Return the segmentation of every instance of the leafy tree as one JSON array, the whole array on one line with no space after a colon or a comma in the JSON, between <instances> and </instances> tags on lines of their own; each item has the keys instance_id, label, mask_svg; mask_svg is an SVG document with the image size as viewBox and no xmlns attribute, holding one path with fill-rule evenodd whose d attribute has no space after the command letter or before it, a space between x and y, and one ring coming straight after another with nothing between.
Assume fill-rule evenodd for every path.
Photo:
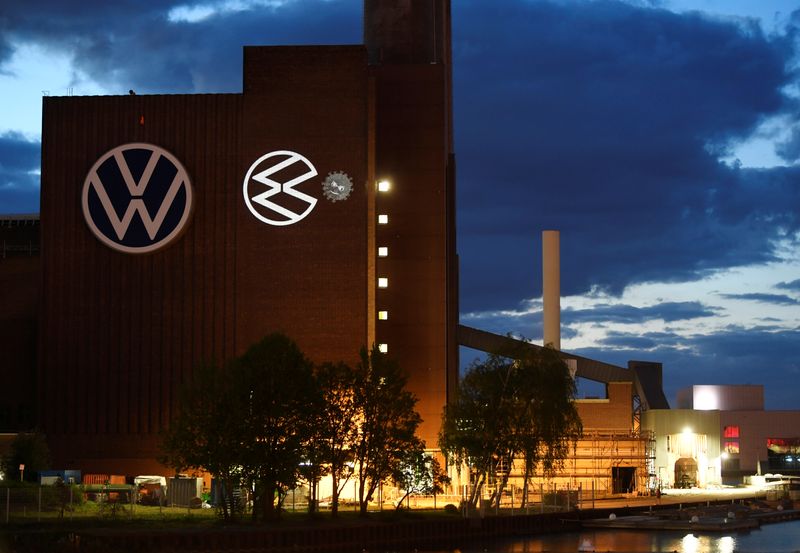
<instances>
[{"instance_id":1,"label":"leafy tree","mask_svg":"<svg viewBox=\"0 0 800 553\"><path fill-rule=\"evenodd\" d=\"M239 424L245 430L241 444L240 462L245 475L255 488L253 518L274 519L279 517L280 503L288 490L296 487L307 444L311 437L314 418L308 415L319 404L311 365L294 342L283 334L275 333L267 336L234 361L232 368L233 399L236 405L242 406Z\"/></svg>"},{"instance_id":2,"label":"leafy tree","mask_svg":"<svg viewBox=\"0 0 800 553\"><path fill-rule=\"evenodd\" d=\"M515 450L524 458L524 478L523 489L527 492L529 480L538 465L545 475L552 475L563 466L563 461L582 433L582 425L573 401L575 393L575 382L557 351L551 348L546 348L534 355L530 349L525 352L520 352L517 373L519 393L515 401L519 406L514 423L516 430ZM523 507L527 499L527 493L523 493Z\"/></svg>"},{"instance_id":3,"label":"leafy tree","mask_svg":"<svg viewBox=\"0 0 800 553\"><path fill-rule=\"evenodd\" d=\"M278 517L280 502L288 490L296 486L308 447L312 426L318 418L314 414L320 405L319 394L312 376L312 366L293 341L284 335L276 333L268 335L241 356L233 360L224 372L211 365L200 368L182 394L181 411L162 440L164 462L178 469L193 467L206 470L224 482L228 498L228 505L233 505L233 489L242 481L254 489L253 518L273 519Z\"/></svg>"},{"instance_id":4,"label":"leafy tree","mask_svg":"<svg viewBox=\"0 0 800 553\"><path fill-rule=\"evenodd\" d=\"M425 453L419 449L407 451L400 464L394 479L399 488L405 491L405 495L397 502L396 509L400 509L404 500L411 494L419 494L428 495L442 493L444 486L450 482L450 478L445 474L438 460L433 456Z\"/></svg>"},{"instance_id":5,"label":"leafy tree","mask_svg":"<svg viewBox=\"0 0 800 553\"><path fill-rule=\"evenodd\" d=\"M471 366L461 381L457 400L445 408L439 442L444 453L457 464L466 464L470 469L474 484L468 501L475 507L489 476L497 481L491 500L498 504L514 460L521 456L525 462L525 488L534 469L539 465L545 473L551 473L561 466L570 446L581 436L582 428L574 403L575 385L566 366L555 351L549 348L538 351L523 346L503 356L493 354Z\"/></svg>"},{"instance_id":6,"label":"leafy tree","mask_svg":"<svg viewBox=\"0 0 800 553\"><path fill-rule=\"evenodd\" d=\"M457 400L446 407L440 438L440 448L457 464L467 464L474 480L469 501L474 507L480 497L482 489L489 475L495 476L503 464L513 457L513 445L512 428L513 408L511 404L513 364L502 357L491 355L484 361L475 363L470 367L460 383Z\"/></svg>"},{"instance_id":7,"label":"leafy tree","mask_svg":"<svg viewBox=\"0 0 800 553\"><path fill-rule=\"evenodd\" d=\"M362 347L356 373L354 398L357 409L354 449L359 488L360 514L366 515L367 507L380 483L396 475L406 452L423 449L424 445L415 433L421 421L419 414L415 411L416 397L405 389L407 380L397 363L390 359L373 345L371 352Z\"/></svg>"},{"instance_id":8,"label":"leafy tree","mask_svg":"<svg viewBox=\"0 0 800 553\"><path fill-rule=\"evenodd\" d=\"M25 481L36 481L40 471L48 469L50 465L50 452L44 435L37 432L31 433L19 433L11 443L9 454L3 461L2 471L7 479L13 480L15 475L19 475L19 468L20 464L25 464L24 477Z\"/></svg>"},{"instance_id":9,"label":"leafy tree","mask_svg":"<svg viewBox=\"0 0 800 553\"><path fill-rule=\"evenodd\" d=\"M205 470L221 483L224 491L220 505L224 519L228 519L235 515L234 488L241 486L240 446L242 438L241 415L234 400L230 376L213 364L204 364L194 371L192 378L181 390L179 414L162 437L160 462L181 472L187 469Z\"/></svg>"},{"instance_id":10,"label":"leafy tree","mask_svg":"<svg viewBox=\"0 0 800 553\"><path fill-rule=\"evenodd\" d=\"M308 456L317 459L318 466L325 466L325 471L319 470L319 476L330 473L332 480L332 489L331 510L334 517L338 515L339 495L352 474L353 446L356 435L356 425L357 407L355 401L356 373L349 365L341 363L324 363L315 369L315 378L321 397L321 407L313 426L313 435L311 441L313 454Z\"/></svg>"}]
</instances>

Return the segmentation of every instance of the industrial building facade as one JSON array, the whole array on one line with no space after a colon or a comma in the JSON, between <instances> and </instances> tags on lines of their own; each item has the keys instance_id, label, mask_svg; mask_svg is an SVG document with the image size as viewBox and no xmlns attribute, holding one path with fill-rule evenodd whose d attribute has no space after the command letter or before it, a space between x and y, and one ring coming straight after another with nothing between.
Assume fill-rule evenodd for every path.
<instances>
[{"instance_id":1,"label":"industrial building facade","mask_svg":"<svg viewBox=\"0 0 800 553\"><path fill-rule=\"evenodd\" d=\"M242 94L142 95L44 98L43 111L41 216L1 218L3 313L4 388L0 396L0 433L40 427L51 445L53 467L103 474L160 474L167 470L157 463L159 436L176 414L180 388L202 362L226 363L270 332L283 332L296 341L310 360L357 362L359 348L376 344L405 369L423 421L419 435L435 449L443 406L453 397L458 382L458 345L498 354L519 347L511 339L458 325L458 279L455 237L455 160L453 152L449 0L411 2L366 0L363 46L244 47ZM585 431L557 476L538 474L533 482L596 492L598 496L649 491L657 485L673 485L690 467L680 459L694 459L693 481L704 486L757 469L763 438L769 440L770 461L787 464L800 453L796 432L788 426L767 437L749 427L766 428L772 420L757 406L696 415L709 424L685 452L678 446L685 413L668 409L658 363L634 362L623 368L561 352L579 377L606 383L606 398L576 400ZM556 318L544 342L558 346ZM522 468L514 464L510 482L521 486Z\"/></svg>"},{"instance_id":2,"label":"industrial building facade","mask_svg":"<svg viewBox=\"0 0 800 553\"><path fill-rule=\"evenodd\" d=\"M456 338L457 300L449 49L449 1L415 3L365 2L365 45L304 47L245 47L242 94L166 95L44 98L41 217L42 270L38 362L38 418L53 451L54 466L120 474L157 473L158 435L175 414L179 389L201 362L231 360L269 332L285 332L314 361L355 361L360 348L376 343L406 371L424 421L420 435L434 448L443 407L457 380Z\"/></svg>"},{"instance_id":3,"label":"industrial building facade","mask_svg":"<svg viewBox=\"0 0 800 553\"><path fill-rule=\"evenodd\" d=\"M765 410L763 385L694 385L678 391L676 409L666 410L658 409L645 413L642 424L657 436L656 467L660 482L669 487L687 485L704 487L710 485L739 485L751 475L778 474L800 476L800 410Z\"/></svg>"}]
</instances>

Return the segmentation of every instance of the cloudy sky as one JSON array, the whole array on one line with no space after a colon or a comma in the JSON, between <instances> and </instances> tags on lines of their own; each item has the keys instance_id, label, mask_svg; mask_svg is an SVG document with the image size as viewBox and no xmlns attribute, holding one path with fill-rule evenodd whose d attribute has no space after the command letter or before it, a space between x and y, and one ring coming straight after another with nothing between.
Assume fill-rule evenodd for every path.
<instances>
[{"instance_id":1,"label":"cloudy sky","mask_svg":"<svg viewBox=\"0 0 800 553\"><path fill-rule=\"evenodd\" d=\"M664 362L666 392L671 402L677 388L694 383L764 383L768 407L800 409L800 44L800 8L789 0L454 0L453 5L454 85L462 323L541 341L541 229L561 229L563 349L621 365L633 358ZM361 42L361 0L202 0L198 3L166 0L85 0L79 4L60 0L4 0L0 12L0 213L37 212L41 95L155 93L240 92L242 44L316 44Z\"/></svg>"}]
</instances>

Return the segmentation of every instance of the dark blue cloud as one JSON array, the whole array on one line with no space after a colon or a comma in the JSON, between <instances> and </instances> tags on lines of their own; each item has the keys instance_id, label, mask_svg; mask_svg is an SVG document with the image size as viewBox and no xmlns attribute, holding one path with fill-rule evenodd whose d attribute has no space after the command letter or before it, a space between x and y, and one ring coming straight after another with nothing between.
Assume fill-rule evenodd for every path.
<instances>
[{"instance_id":1,"label":"dark blue cloud","mask_svg":"<svg viewBox=\"0 0 800 553\"><path fill-rule=\"evenodd\" d=\"M147 93L241 92L242 45L338 44L361 42L361 7L358 1L295 0L279 8L266 7L237 11L224 11L198 22L170 21L168 17L171 8L193 4L174 0L165 2L159 0L108 2L97 0L81 3L79 8L56 0L35 0L29 3L15 3L0 10L0 21L5 17L9 24L11 42L33 41L71 55L76 68L109 88L124 93L130 88ZM4 53L0 48L0 63Z\"/></svg>"},{"instance_id":2,"label":"dark blue cloud","mask_svg":"<svg viewBox=\"0 0 800 553\"><path fill-rule=\"evenodd\" d=\"M780 319L775 317L771 317L767 316L769 317L763 317L756 319L762 322L769 323L783 323L782 319Z\"/></svg>"},{"instance_id":3,"label":"dark blue cloud","mask_svg":"<svg viewBox=\"0 0 800 553\"><path fill-rule=\"evenodd\" d=\"M666 332L659 332L636 334L625 333L616 331L608 333L606 338L603 339L603 345L609 348L635 350L638 352L648 352L659 349L665 343L674 343L680 339L677 334Z\"/></svg>"},{"instance_id":4,"label":"dark blue cloud","mask_svg":"<svg viewBox=\"0 0 800 553\"><path fill-rule=\"evenodd\" d=\"M609 1L573 3L527 2L471 2L457 9L454 25L456 130L459 161L459 233L462 276L462 307L465 311L513 306L519 298L540 294L539 232L548 228L562 229L562 289L566 294L582 293L596 285L615 294L634 282L690 280L722 268L775 260L773 244L798 228L798 167L763 171L737 169L716 161L728 143L749 135L765 117L794 109L780 89L797 78L786 67L794 53L791 39L765 36L757 27Z\"/></svg>"},{"instance_id":5,"label":"dark blue cloud","mask_svg":"<svg viewBox=\"0 0 800 553\"><path fill-rule=\"evenodd\" d=\"M779 305L796 305L800 302L796 299L786 295L761 293L743 293L741 294L718 294L722 297L727 299L746 300L764 303L769 303Z\"/></svg>"},{"instance_id":6,"label":"dark blue cloud","mask_svg":"<svg viewBox=\"0 0 800 553\"><path fill-rule=\"evenodd\" d=\"M773 327L745 328L732 326L725 330L707 335L700 335L686 338L675 336L671 339L657 338L652 342L647 342L647 334L617 334L604 342L603 347L577 349L574 353L624 366L630 358L662 362L664 366L664 379L665 393L673 405L677 389L693 384L764 384L765 390L766 408L771 409L798 409L797 382L800 377L800 329L780 330Z\"/></svg>"},{"instance_id":7,"label":"dark blue cloud","mask_svg":"<svg viewBox=\"0 0 800 553\"><path fill-rule=\"evenodd\" d=\"M683 321L706 317L719 316L722 311L718 308L707 306L699 302L668 302L646 307L638 307L622 304L600 304L588 309L565 309L562 313L562 322L567 325L571 324L592 322L638 324L653 320L661 320L667 322Z\"/></svg>"},{"instance_id":8,"label":"dark blue cloud","mask_svg":"<svg viewBox=\"0 0 800 553\"><path fill-rule=\"evenodd\" d=\"M787 139L776 146L776 153L781 157L788 162L793 162L800 159L800 127L796 127Z\"/></svg>"},{"instance_id":9,"label":"dark blue cloud","mask_svg":"<svg viewBox=\"0 0 800 553\"><path fill-rule=\"evenodd\" d=\"M778 283L775 287L781 289L789 290L794 291L800 291L800 278L792 281L786 282L782 282Z\"/></svg>"},{"instance_id":10,"label":"dark blue cloud","mask_svg":"<svg viewBox=\"0 0 800 553\"><path fill-rule=\"evenodd\" d=\"M792 34L767 37L754 25L705 19L699 14L679 15L653 7L606 0L567 3L510 1L504 2L456 2L453 7L456 144L459 163L459 230L463 310L508 308L540 292L539 233L544 228L562 228L563 291L568 294L583 293L595 285L616 294L632 282L688 280L721 268L774 260L773 243L797 227L799 167L766 171L738 170L718 163L715 156L731 141L748 135L766 116L796 110L780 89L797 77L786 66L794 54ZM242 44L356 43L361 40L361 2L312 0L290 2L283 7L224 13L196 23L168 21L166 13L180 1L82 2L79 8L54 0L3 3L0 13L7 48L0 48L0 61L14 42L34 41L72 54L77 69L115 90L137 89L138 93L240 91Z\"/></svg>"},{"instance_id":11,"label":"dark blue cloud","mask_svg":"<svg viewBox=\"0 0 800 553\"><path fill-rule=\"evenodd\" d=\"M536 312L512 314L501 312L488 312L464 316L460 319L462 324L502 335L510 334L530 340L539 339L543 334L543 324L541 311Z\"/></svg>"},{"instance_id":12,"label":"dark blue cloud","mask_svg":"<svg viewBox=\"0 0 800 553\"><path fill-rule=\"evenodd\" d=\"M25 213L38 212L40 179L38 173L40 162L40 143L28 141L18 133L8 132L0 136L0 213Z\"/></svg>"}]
</instances>

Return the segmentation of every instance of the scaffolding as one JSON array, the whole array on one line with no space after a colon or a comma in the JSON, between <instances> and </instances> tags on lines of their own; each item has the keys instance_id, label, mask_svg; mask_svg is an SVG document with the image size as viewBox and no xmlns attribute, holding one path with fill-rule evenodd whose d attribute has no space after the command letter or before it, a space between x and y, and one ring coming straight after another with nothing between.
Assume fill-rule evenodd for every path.
<instances>
[{"instance_id":1,"label":"scaffolding","mask_svg":"<svg viewBox=\"0 0 800 553\"><path fill-rule=\"evenodd\" d=\"M582 490L584 494L591 492L593 496L599 498L622 494L648 495L654 491L655 473L655 438L651 431L623 432L613 429L592 429L576 442L571 454L565 459L561 468L555 475L550 476L537 472L531 477L531 484L535 489L542 485L546 487ZM509 482L521 487L524 476L524 461L514 462Z\"/></svg>"}]
</instances>

